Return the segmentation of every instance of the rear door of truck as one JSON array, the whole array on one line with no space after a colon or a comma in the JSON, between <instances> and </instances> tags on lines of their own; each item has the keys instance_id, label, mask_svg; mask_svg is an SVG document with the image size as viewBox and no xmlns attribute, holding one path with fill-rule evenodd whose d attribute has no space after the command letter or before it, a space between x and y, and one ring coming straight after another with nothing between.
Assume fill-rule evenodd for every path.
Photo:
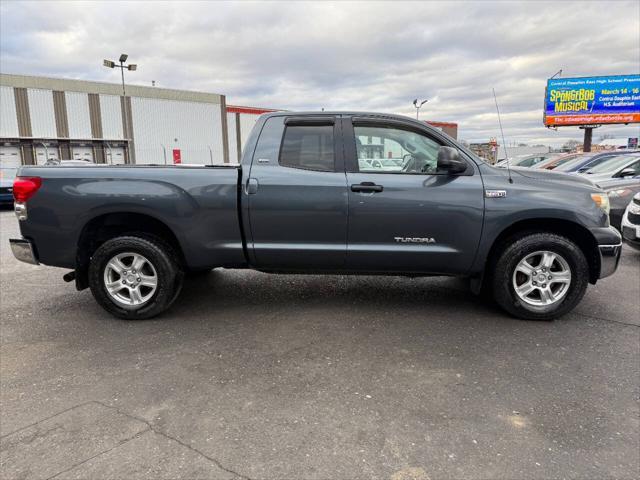
<instances>
[{"instance_id":1,"label":"rear door of truck","mask_svg":"<svg viewBox=\"0 0 640 480\"><path fill-rule=\"evenodd\" d=\"M283 115L268 118L262 128L254 151L249 174L244 181L242 198L248 202L250 232L246 232L248 252L251 263L261 270L334 270L344 268L346 257L348 210L348 195L342 149L339 117L332 115L304 116Z\"/></svg>"}]
</instances>

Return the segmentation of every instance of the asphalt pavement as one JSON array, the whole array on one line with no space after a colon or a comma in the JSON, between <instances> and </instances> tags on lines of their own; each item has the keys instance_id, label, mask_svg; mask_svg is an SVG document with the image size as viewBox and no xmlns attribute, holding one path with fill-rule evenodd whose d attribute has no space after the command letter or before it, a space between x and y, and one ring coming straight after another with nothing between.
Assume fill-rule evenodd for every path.
<instances>
[{"instance_id":1,"label":"asphalt pavement","mask_svg":"<svg viewBox=\"0 0 640 480\"><path fill-rule=\"evenodd\" d=\"M95 303L89 291L78 292L61 278L65 270L19 263L11 255L7 239L19 234L13 212L0 211L0 477L4 479L49 478L155 478L348 479L364 478L445 479L639 478L640 469L640 253L625 247L619 272L591 287L577 310L555 322L519 321L470 294L466 283L458 279L295 275L277 276L248 271L219 270L188 280L174 308L156 320L128 322L112 318Z\"/></svg>"}]
</instances>

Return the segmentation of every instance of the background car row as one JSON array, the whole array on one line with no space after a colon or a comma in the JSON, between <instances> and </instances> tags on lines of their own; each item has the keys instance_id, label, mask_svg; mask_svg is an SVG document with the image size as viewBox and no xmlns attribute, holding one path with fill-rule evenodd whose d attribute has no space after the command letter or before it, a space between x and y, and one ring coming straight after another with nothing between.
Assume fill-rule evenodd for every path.
<instances>
[{"instance_id":1,"label":"background car row","mask_svg":"<svg viewBox=\"0 0 640 480\"><path fill-rule=\"evenodd\" d=\"M623 150L594 153L586 153L562 154L554 153L529 155L510 159L509 166L517 168L527 168L553 170L555 172L571 175L582 175L604 190L608 194L610 205L610 224L622 232L623 228L623 217L635 194L640 193L640 150ZM505 168L508 162L504 160L496 165ZM632 231L636 231L634 226Z\"/></svg>"}]
</instances>

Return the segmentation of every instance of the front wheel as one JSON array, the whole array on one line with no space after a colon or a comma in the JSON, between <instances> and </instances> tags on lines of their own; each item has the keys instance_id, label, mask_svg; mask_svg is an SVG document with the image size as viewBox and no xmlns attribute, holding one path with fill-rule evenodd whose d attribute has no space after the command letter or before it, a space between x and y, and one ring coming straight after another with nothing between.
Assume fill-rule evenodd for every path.
<instances>
[{"instance_id":1,"label":"front wheel","mask_svg":"<svg viewBox=\"0 0 640 480\"><path fill-rule=\"evenodd\" d=\"M123 236L108 240L97 249L91 258L89 269L89 285L96 301L104 308L115 316L126 319L145 319L153 317L168 309L178 295L182 285L182 274L170 248L160 240L133 236Z\"/></svg>"},{"instance_id":2,"label":"front wheel","mask_svg":"<svg viewBox=\"0 0 640 480\"><path fill-rule=\"evenodd\" d=\"M584 295L587 287L589 271L587 262L581 249L569 239L555 234L536 233L521 237L506 247L496 262L492 285L495 300L505 310L518 318L536 320L552 320L569 312L577 305Z\"/></svg>"}]
</instances>

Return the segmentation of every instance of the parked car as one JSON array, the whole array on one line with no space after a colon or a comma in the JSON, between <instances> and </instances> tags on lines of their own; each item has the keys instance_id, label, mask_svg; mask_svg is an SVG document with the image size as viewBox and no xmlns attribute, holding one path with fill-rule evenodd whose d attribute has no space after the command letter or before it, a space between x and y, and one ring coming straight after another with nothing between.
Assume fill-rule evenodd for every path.
<instances>
[{"instance_id":1,"label":"parked car","mask_svg":"<svg viewBox=\"0 0 640 480\"><path fill-rule=\"evenodd\" d=\"M17 173L17 167L6 167L2 166L0 169L0 205L9 205L13 203L13 183Z\"/></svg>"},{"instance_id":2,"label":"parked car","mask_svg":"<svg viewBox=\"0 0 640 480\"><path fill-rule=\"evenodd\" d=\"M531 167L537 164L545 161L549 159L558 155L557 153L546 153L542 154L533 154L515 157L509 160L509 166L514 167ZM496 163L496 167L506 168L507 164L507 158Z\"/></svg>"},{"instance_id":3,"label":"parked car","mask_svg":"<svg viewBox=\"0 0 640 480\"><path fill-rule=\"evenodd\" d=\"M61 165L72 166L86 166L93 165L93 162L88 160L78 159L63 160L53 159L49 159L44 165L51 166L57 166Z\"/></svg>"},{"instance_id":4,"label":"parked car","mask_svg":"<svg viewBox=\"0 0 640 480\"><path fill-rule=\"evenodd\" d=\"M624 213L621 224L623 237L626 243L637 250L640 250L640 194L636 194L628 205Z\"/></svg>"},{"instance_id":5,"label":"parked car","mask_svg":"<svg viewBox=\"0 0 640 480\"><path fill-rule=\"evenodd\" d=\"M590 152L581 154L574 159L564 164L557 167L555 171L560 171L570 173L581 173L602 163L617 155L624 155L638 153L638 150L633 150L631 151L609 151L597 153Z\"/></svg>"},{"instance_id":6,"label":"parked car","mask_svg":"<svg viewBox=\"0 0 640 480\"><path fill-rule=\"evenodd\" d=\"M373 169L383 171L397 171L402 165L402 160L399 158L400 162L395 161L392 159L366 159L366 163Z\"/></svg>"},{"instance_id":7,"label":"parked car","mask_svg":"<svg viewBox=\"0 0 640 480\"><path fill-rule=\"evenodd\" d=\"M128 319L150 318L168 309L180 292L184 272L216 268L249 268L272 273L341 273L395 275L445 275L471 278L472 292L490 291L499 305L516 318L550 320L571 311L583 297L588 284L615 273L621 250L621 235L609 225L608 195L585 178L529 169L507 170L490 166L454 140L430 126L406 117L383 114L314 112L310 113L274 112L260 116L246 144L241 165L209 165L200 167L123 165L22 167L14 184L15 208L23 238L10 240L13 252L18 260L72 269L63 278L75 281L78 289L90 288L97 302L113 315ZM394 172L379 171L359 159L357 141L375 136L407 158Z\"/></svg>"},{"instance_id":8,"label":"parked car","mask_svg":"<svg viewBox=\"0 0 640 480\"><path fill-rule=\"evenodd\" d=\"M597 185L605 191L609 197L610 209L610 224L620 231L622 218L626 208L633 197L636 193L640 192L640 178L633 178L631 179L612 179L600 182Z\"/></svg>"},{"instance_id":9,"label":"parked car","mask_svg":"<svg viewBox=\"0 0 640 480\"><path fill-rule=\"evenodd\" d=\"M531 168L538 168L543 169L552 170L575 159L580 154L561 154L552 157L544 161L538 163Z\"/></svg>"},{"instance_id":10,"label":"parked car","mask_svg":"<svg viewBox=\"0 0 640 480\"><path fill-rule=\"evenodd\" d=\"M612 178L630 178L640 176L640 154L630 154L628 155L620 155L610 157L594 167L592 167L580 174L590 179L592 182L597 183Z\"/></svg>"}]
</instances>

